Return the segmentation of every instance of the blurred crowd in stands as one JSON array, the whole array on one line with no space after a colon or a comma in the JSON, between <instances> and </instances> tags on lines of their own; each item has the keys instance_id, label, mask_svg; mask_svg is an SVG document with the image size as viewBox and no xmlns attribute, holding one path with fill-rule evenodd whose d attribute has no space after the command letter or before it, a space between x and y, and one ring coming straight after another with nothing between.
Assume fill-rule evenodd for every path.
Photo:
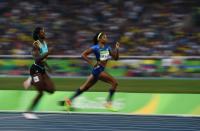
<instances>
[{"instance_id":1,"label":"blurred crowd in stands","mask_svg":"<svg viewBox=\"0 0 200 131\"><path fill-rule=\"evenodd\" d=\"M80 55L83 50L93 44L92 40L94 35L98 32L102 31L107 32L110 44L113 46L116 40L121 43L121 54L131 56L135 55L150 56L176 56L195 56L200 55L200 34L198 22L200 12L198 0L30 0L26 1L20 0L0 0L0 55L30 55L33 41L32 34L33 29L37 26L44 26L47 33L48 43L54 48L53 55Z\"/></svg>"}]
</instances>

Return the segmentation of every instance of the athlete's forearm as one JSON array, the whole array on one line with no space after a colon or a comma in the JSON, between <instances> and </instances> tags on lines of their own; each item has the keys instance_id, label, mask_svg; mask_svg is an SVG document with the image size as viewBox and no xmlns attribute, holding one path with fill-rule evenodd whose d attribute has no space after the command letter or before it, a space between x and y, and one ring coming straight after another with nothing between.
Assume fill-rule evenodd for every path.
<instances>
[{"instance_id":1,"label":"athlete's forearm","mask_svg":"<svg viewBox=\"0 0 200 131\"><path fill-rule=\"evenodd\" d=\"M41 56L37 55L35 58L36 63L37 62L40 62L47 58L49 54L49 52L45 53L45 54Z\"/></svg>"},{"instance_id":2,"label":"athlete's forearm","mask_svg":"<svg viewBox=\"0 0 200 131\"><path fill-rule=\"evenodd\" d=\"M113 50L110 52L112 57L114 60L118 60L119 58L119 51L116 47L115 50Z\"/></svg>"},{"instance_id":3,"label":"athlete's forearm","mask_svg":"<svg viewBox=\"0 0 200 131\"><path fill-rule=\"evenodd\" d=\"M115 50L115 51L114 55L115 53L114 58L116 60L120 59L119 58L119 51L117 47Z\"/></svg>"},{"instance_id":4,"label":"athlete's forearm","mask_svg":"<svg viewBox=\"0 0 200 131\"><path fill-rule=\"evenodd\" d=\"M81 54L81 56L89 65L94 66L92 61L88 58L88 55L92 53L92 49L90 48L86 50Z\"/></svg>"},{"instance_id":5,"label":"athlete's forearm","mask_svg":"<svg viewBox=\"0 0 200 131\"><path fill-rule=\"evenodd\" d=\"M91 60L84 54L81 55L84 60L90 65L93 66L93 64Z\"/></svg>"},{"instance_id":6,"label":"athlete's forearm","mask_svg":"<svg viewBox=\"0 0 200 131\"><path fill-rule=\"evenodd\" d=\"M44 66L48 69L50 69L50 67L46 61L43 61Z\"/></svg>"},{"instance_id":7,"label":"athlete's forearm","mask_svg":"<svg viewBox=\"0 0 200 131\"><path fill-rule=\"evenodd\" d=\"M114 55L114 59L117 60L119 59L119 47L120 43L118 42L116 42L115 47Z\"/></svg>"},{"instance_id":8,"label":"athlete's forearm","mask_svg":"<svg viewBox=\"0 0 200 131\"><path fill-rule=\"evenodd\" d=\"M47 61L43 61L43 63L49 73L52 73L52 68L48 65Z\"/></svg>"}]
</instances>

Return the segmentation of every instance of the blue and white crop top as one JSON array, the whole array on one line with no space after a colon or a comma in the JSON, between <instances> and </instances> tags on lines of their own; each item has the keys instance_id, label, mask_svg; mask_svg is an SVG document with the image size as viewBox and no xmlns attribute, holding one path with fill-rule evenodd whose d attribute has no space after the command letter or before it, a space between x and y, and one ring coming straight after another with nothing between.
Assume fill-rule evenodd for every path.
<instances>
[{"instance_id":1,"label":"blue and white crop top","mask_svg":"<svg viewBox=\"0 0 200 131\"><path fill-rule=\"evenodd\" d=\"M100 44L96 44L96 45L91 46L91 50L92 49L94 54L95 54L97 61L103 61L107 60L111 58L109 51L111 51L111 47L109 45L105 45L103 48L98 45Z\"/></svg>"},{"instance_id":2,"label":"blue and white crop top","mask_svg":"<svg viewBox=\"0 0 200 131\"><path fill-rule=\"evenodd\" d=\"M40 50L40 55L43 55L48 52L48 47L46 42L44 41L43 45L38 39L37 43L38 41L38 46Z\"/></svg>"},{"instance_id":3,"label":"blue and white crop top","mask_svg":"<svg viewBox=\"0 0 200 131\"><path fill-rule=\"evenodd\" d=\"M42 43L38 40L34 42L33 45L39 47L39 55L42 56L46 53L48 52L48 47L46 42L45 41ZM45 61L46 61L46 59L42 60ZM35 63L36 63L36 62L35 61Z\"/></svg>"}]
</instances>

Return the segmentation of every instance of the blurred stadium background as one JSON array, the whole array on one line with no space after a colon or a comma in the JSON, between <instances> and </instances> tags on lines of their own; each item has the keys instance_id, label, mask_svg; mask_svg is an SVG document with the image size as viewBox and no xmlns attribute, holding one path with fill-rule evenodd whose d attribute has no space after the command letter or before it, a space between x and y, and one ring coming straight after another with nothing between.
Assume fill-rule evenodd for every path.
<instances>
[{"instance_id":1,"label":"blurred stadium background","mask_svg":"<svg viewBox=\"0 0 200 131\"><path fill-rule=\"evenodd\" d=\"M199 23L200 15L200 3L196 0L103 0L99 1L91 0L31 0L27 1L19 0L14 0L10 1L4 0L0 0L0 75L1 103L7 102L12 104L1 105L0 110L23 110L27 107L35 92L31 91L26 92L18 90L23 90L22 83L28 76L29 72L29 68L33 61L31 57L32 39L32 31L36 25L44 26L47 33L49 46L54 48L53 52L48 61L53 69L52 77L55 82L58 92L51 96L46 96L38 108L39 112L48 110L52 111L59 110L57 106L48 104L63 98L82 84L91 69L80 57L81 52L92 44L92 39L95 33L101 31L105 31L108 35L110 44L113 45L115 41L119 41L121 45L120 53L121 57L119 61L110 61L106 70L119 80L119 92L116 97L116 106L123 110L120 112L155 114L153 113L166 114L200 114L199 96L200 88L200 83L199 79L200 75L200 27ZM104 112L101 106L97 105L95 110L92 110L92 105L98 101L103 102L102 98L106 96L105 92L108 90L108 85L100 82L90 92L83 95L78 103L91 103L85 107L77 106L83 110L79 111L97 111Z\"/></svg>"}]
</instances>

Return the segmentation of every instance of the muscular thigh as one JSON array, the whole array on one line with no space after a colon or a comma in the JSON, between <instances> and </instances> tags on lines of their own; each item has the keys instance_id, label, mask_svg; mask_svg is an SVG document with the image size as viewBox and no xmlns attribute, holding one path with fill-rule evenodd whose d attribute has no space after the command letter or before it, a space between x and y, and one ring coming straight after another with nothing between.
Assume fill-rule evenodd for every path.
<instances>
[{"instance_id":1,"label":"muscular thigh","mask_svg":"<svg viewBox=\"0 0 200 131\"><path fill-rule=\"evenodd\" d=\"M54 84L50 77L45 73L43 76L45 85L44 90L48 92L54 92L55 89L53 88L55 88L54 85Z\"/></svg>"},{"instance_id":2,"label":"muscular thigh","mask_svg":"<svg viewBox=\"0 0 200 131\"><path fill-rule=\"evenodd\" d=\"M82 90L86 90L93 86L97 81L97 79L94 79L96 78L92 75L90 75L85 82L80 88Z\"/></svg>"},{"instance_id":3,"label":"muscular thigh","mask_svg":"<svg viewBox=\"0 0 200 131\"><path fill-rule=\"evenodd\" d=\"M99 74L99 79L107 83L111 84L115 82L116 82L115 78L110 75L109 74L105 72L101 72L100 76Z\"/></svg>"}]
</instances>

